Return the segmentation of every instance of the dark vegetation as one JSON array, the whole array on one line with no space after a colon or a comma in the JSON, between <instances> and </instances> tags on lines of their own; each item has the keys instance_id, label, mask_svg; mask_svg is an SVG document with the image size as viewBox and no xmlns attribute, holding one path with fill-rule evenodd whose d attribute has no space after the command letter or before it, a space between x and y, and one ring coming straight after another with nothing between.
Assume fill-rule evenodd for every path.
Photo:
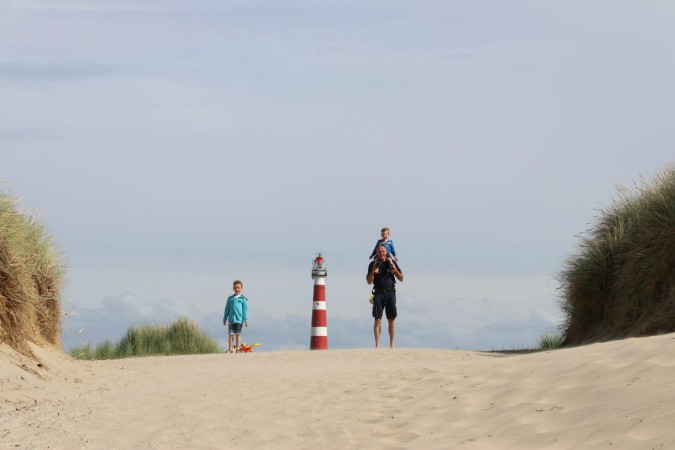
<instances>
[{"instance_id":1,"label":"dark vegetation","mask_svg":"<svg viewBox=\"0 0 675 450\"><path fill-rule=\"evenodd\" d=\"M642 179L631 189L619 185L618 195L609 208L601 210L596 224L581 237L578 253L568 258L558 277L561 284L560 304L565 318L561 328L564 346L579 345L594 342L675 332L675 167L668 167L650 180Z\"/></svg>"}]
</instances>

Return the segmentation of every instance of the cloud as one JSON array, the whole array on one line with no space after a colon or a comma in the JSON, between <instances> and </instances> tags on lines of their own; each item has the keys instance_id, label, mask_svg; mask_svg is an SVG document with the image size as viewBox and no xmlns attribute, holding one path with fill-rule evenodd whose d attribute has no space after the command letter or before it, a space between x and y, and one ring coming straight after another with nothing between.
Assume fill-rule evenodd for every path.
<instances>
[{"instance_id":1,"label":"cloud","mask_svg":"<svg viewBox=\"0 0 675 450\"><path fill-rule=\"evenodd\" d=\"M187 9L185 6L181 7L181 2L177 1L172 1L162 2L161 6L148 2L123 1L108 3L71 0L63 1L44 2L28 0L12 6L17 9L23 9L31 11L44 11L48 12L57 11L62 11L85 12L92 13L101 12L105 13L112 12L119 12L123 13L132 12L166 12L181 11Z\"/></svg>"},{"instance_id":2,"label":"cloud","mask_svg":"<svg viewBox=\"0 0 675 450\"><path fill-rule=\"evenodd\" d=\"M16 128L0 128L0 141L19 141L39 139L53 139L59 136L51 130L36 128Z\"/></svg>"},{"instance_id":3,"label":"cloud","mask_svg":"<svg viewBox=\"0 0 675 450\"><path fill-rule=\"evenodd\" d=\"M63 339L118 339L128 326L187 314L220 340L226 338L218 310L234 278L243 278L253 306L252 322L244 338L259 340L265 350L308 348L311 292L308 264L315 251L324 251L329 267L329 347L371 347L372 329L364 270L381 225L391 226L406 278L400 289L399 345L478 349L530 345L552 321L536 311L554 312L555 284L551 279L599 204L610 199L614 185L651 172L672 159L671 100L673 65L660 57L670 44L664 27L644 31L627 11L598 8L583 16L559 7L486 8L442 3L335 3L327 9L302 0L291 5L172 1L158 5L144 0L116 2L57 1L55 5L28 0L10 11L0 65L0 96L5 104L1 145L42 150L39 159L26 152L2 152L6 182L30 204L48 212L46 222L71 261L66 298L81 306L65 322L83 333ZM180 9L180 14L116 14L115 10ZM646 8L638 13L646 24L669 16ZM48 133L51 129L66 138L41 141ZM109 293L130 292L131 297L116 296L100 303ZM378 169L387 173L381 187L376 184ZM606 16L599 30L594 19Z\"/></svg>"},{"instance_id":4,"label":"cloud","mask_svg":"<svg viewBox=\"0 0 675 450\"><path fill-rule=\"evenodd\" d=\"M64 350L68 350L74 346L88 342L95 345L105 340L116 342L121 339L125 332L131 327L146 325L166 324L183 316L199 322L200 313L193 305L181 299L163 299L156 303L152 303L128 293L107 297L102 302L102 306L98 308L88 308L72 307L64 313L62 337Z\"/></svg>"},{"instance_id":5,"label":"cloud","mask_svg":"<svg viewBox=\"0 0 675 450\"><path fill-rule=\"evenodd\" d=\"M397 306L404 308L410 313L417 316L420 315L428 315L430 311L428 303L414 296L403 295L399 295L397 299Z\"/></svg>"},{"instance_id":6,"label":"cloud","mask_svg":"<svg viewBox=\"0 0 675 450\"><path fill-rule=\"evenodd\" d=\"M28 83L45 83L54 82L77 81L107 77L111 76L121 71L114 66L95 63L71 62L60 62L56 63L48 62L0 62L0 79L13 82Z\"/></svg>"},{"instance_id":7,"label":"cloud","mask_svg":"<svg viewBox=\"0 0 675 450\"><path fill-rule=\"evenodd\" d=\"M227 332L223 325L221 312L200 313L192 304L180 299L163 299L153 304L127 293L105 298L100 308L78 308L68 313L64 319L63 343L66 351L77 345L87 342L96 345L104 340L119 341L129 327L150 324L167 324L180 317L185 317L196 322L202 331L219 342L222 348L227 347ZM534 347L540 334L555 328L556 319L544 311L536 310L525 320L503 319L479 323L458 315L449 316L446 320L418 314L401 314L396 322L397 330L396 342L398 347L423 348L447 348L471 350L503 350ZM242 331L242 342L262 344L259 351L309 350L311 331L311 310L304 314L290 313L278 317L261 312L252 313L248 327ZM373 330L373 319L369 317L349 318L328 314L328 340L330 349L357 348L369 348L374 345ZM382 331L383 344L388 342L387 324L385 320ZM407 308L416 302L407 300Z\"/></svg>"}]
</instances>

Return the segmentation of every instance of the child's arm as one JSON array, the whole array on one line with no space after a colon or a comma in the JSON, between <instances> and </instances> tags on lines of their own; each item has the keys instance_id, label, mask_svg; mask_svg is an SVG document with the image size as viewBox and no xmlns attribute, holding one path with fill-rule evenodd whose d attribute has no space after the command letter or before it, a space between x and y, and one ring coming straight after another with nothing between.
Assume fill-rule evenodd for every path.
<instances>
[{"instance_id":1,"label":"child's arm","mask_svg":"<svg viewBox=\"0 0 675 450\"><path fill-rule=\"evenodd\" d=\"M396 257L396 252L395 250L393 241L390 240L389 243L390 254L393 259L397 261L398 259L397 255Z\"/></svg>"},{"instance_id":2,"label":"child's arm","mask_svg":"<svg viewBox=\"0 0 675 450\"><path fill-rule=\"evenodd\" d=\"M227 324L227 320L229 316L230 308L230 302L229 298L228 298L225 309L224 314L223 320L223 324L225 325Z\"/></svg>"},{"instance_id":3,"label":"child's arm","mask_svg":"<svg viewBox=\"0 0 675 450\"><path fill-rule=\"evenodd\" d=\"M377 248L382 241L383 243L382 239L379 239L376 243L376 244L369 258L370 259L371 259L375 256L377 252Z\"/></svg>"},{"instance_id":4,"label":"child's arm","mask_svg":"<svg viewBox=\"0 0 675 450\"><path fill-rule=\"evenodd\" d=\"M246 327L248 326L248 311L247 300L244 300L242 309L243 315L243 320Z\"/></svg>"}]
</instances>

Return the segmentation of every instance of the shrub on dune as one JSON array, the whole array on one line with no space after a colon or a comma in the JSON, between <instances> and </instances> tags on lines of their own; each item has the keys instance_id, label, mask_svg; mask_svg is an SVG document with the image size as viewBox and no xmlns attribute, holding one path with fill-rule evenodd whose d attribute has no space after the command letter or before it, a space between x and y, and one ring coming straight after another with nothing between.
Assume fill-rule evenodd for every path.
<instances>
[{"instance_id":1,"label":"shrub on dune","mask_svg":"<svg viewBox=\"0 0 675 450\"><path fill-rule=\"evenodd\" d=\"M66 266L61 261L61 256L36 213L28 214L20 211L20 202L7 193L0 193L0 342L7 342L16 349L26 354L31 354L27 342L31 341L41 345L51 345L60 347L61 313L60 293Z\"/></svg>"},{"instance_id":2,"label":"shrub on dune","mask_svg":"<svg viewBox=\"0 0 675 450\"><path fill-rule=\"evenodd\" d=\"M195 323L185 318L181 318L168 325L155 325L129 328L118 344L114 344L109 341L105 341L94 348L88 343L73 348L70 353L77 359L116 359L130 357L160 355L174 355L220 353L218 342L201 332Z\"/></svg>"},{"instance_id":3,"label":"shrub on dune","mask_svg":"<svg viewBox=\"0 0 675 450\"><path fill-rule=\"evenodd\" d=\"M601 210L596 224L582 239L578 253L568 259L559 275L562 293L560 303L565 319L563 326L564 344L569 345L635 336L642 336L675 331L675 167L668 167L649 181L644 179L632 189L619 185L619 194L609 209Z\"/></svg>"}]
</instances>

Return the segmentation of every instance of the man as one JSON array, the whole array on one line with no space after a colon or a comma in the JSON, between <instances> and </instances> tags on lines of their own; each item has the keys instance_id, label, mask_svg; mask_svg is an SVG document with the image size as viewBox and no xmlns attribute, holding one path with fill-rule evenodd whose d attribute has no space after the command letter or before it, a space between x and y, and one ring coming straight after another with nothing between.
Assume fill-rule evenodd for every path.
<instances>
[{"instance_id":1,"label":"man","mask_svg":"<svg viewBox=\"0 0 675 450\"><path fill-rule=\"evenodd\" d=\"M374 328L375 348L379 347L381 331L381 321L384 311L388 321L388 330L390 341L390 347L394 348L395 328L395 320L397 316L395 286L396 280L403 282L404 277L396 261L387 257L387 249L385 245L378 245L375 259L369 264L366 280L369 285L374 284L374 293L372 313L374 320Z\"/></svg>"}]
</instances>

